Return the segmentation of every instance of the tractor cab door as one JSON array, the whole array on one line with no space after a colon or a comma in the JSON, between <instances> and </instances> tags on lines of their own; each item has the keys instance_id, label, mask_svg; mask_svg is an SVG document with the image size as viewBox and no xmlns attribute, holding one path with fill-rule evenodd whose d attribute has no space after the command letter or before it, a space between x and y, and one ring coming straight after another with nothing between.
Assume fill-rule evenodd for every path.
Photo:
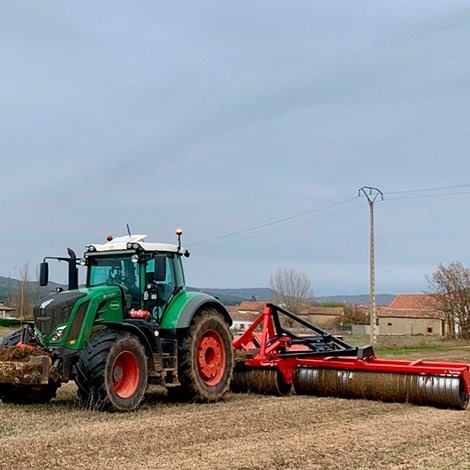
<instances>
[{"instance_id":1,"label":"tractor cab door","mask_svg":"<svg viewBox=\"0 0 470 470\"><path fill-rule=\"evenodd\" d=\"M143 296L144 307L153 314L154 317L159 317L162 313L168 302L177 288L184 285L184 280L182 275L181 264L179 257L172 253L156 253L151 259L146 262L145 269L145 282Z\"/></svg>"}]
</instances>

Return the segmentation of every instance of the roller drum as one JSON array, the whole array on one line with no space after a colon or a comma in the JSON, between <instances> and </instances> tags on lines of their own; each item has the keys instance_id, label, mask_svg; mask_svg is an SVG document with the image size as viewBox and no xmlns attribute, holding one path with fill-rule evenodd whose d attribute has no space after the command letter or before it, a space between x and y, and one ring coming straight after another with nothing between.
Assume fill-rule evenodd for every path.
<instances>
[{"instance_id":1,"label":"roller drum","mask_svg":"<svg viewBox=\"0 0 470 470\"><path fill-rule=\"evenodd\" d=\"M290 392L291 388L291 384L285 384L279 372L275 369L238 368L234 370L231 386L231 390L234 392L243 393L251 393L280 396Z\"/></svg>"},{"instance_id":2,"label":"roller drum","mask_svg":"<svg viewBox=\"0 0 470 470\"><path fill-rule=\"evenodd\" d=\"M294 388L297 394L302 394L351 398L359 398L383 401L406 402L450 408L464 409L468 406L469 397L463 388L463 383L460 375L436 375L410 374L330 369L300 367L296 369L294 376Z\"/></svg>"}]
</instances>

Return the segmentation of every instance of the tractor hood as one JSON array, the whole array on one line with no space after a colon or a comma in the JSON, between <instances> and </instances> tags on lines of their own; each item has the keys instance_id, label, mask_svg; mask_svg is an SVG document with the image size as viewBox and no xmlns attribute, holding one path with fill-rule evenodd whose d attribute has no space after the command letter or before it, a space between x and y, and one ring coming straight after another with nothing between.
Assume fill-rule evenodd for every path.
<instances>
[{"instance_id":1,"label":"tractor hood","mask_svg":"<svg viewBox=\"0 0 470 470\"><path fill-rule=\"evenodd\" d=\"M99 301L120 297L120 291L118 287L114 286L98 286L100 287L83 288L55 293L41 300L35 305L33 310L34 322L36 329L46 336L50 334L58 325L67 324L75 311L82 305L86 308L91 301Z\"/></svg>"},{"instance_id":2,"label":"tractor hood","mask_svg":"<svg viewBox=\"0 0 470 470\"><path fill-rule=\"evenodd\" d=\"M34 321L36 327L43 335L49 335L57 325L67 323L69 319L76 302L86 296L86 294L80 290L71 290L73 291L68 291L56 293L40 301L33 309Z\"/></svg>"}]
</instances>

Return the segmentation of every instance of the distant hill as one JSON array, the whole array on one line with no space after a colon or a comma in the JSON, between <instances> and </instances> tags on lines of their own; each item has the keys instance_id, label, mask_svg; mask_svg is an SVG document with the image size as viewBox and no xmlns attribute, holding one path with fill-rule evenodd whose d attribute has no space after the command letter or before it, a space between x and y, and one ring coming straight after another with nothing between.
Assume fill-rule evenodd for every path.
<instances>
[{"instance_id":1,"label":"distant hill","mask_svg":"<svg viewBox=\"0 0 470 470\"><path fill-rule=\"evenodd\" d=\"M204 292L219 298L225 305L235 305L247 300L269 301L273 301L274 297L274 291L269 288L204 288L188 287L189 290L195 291ZM359 295L344 295L320 296L309 300L321 303L330 302L338 302L356 304L366 304L370 301L368 294L361 294ZM4 277L0 276L0 301L11 302L17 295L20 285L20 281L14 278ZM58 287L66 288L66 286L52 282L46 287L39 287L37 281L29 281L27 288L28 298L33 302L53 291ZM395 296L391 294L377 294L377 305L388 305Z\"/></svg>"},{"instance_id":2,"label":"distant hill","mask_svg":"<svg viewBox=\"0 0 470 470\"><path fill-rule=\"evenodd\" d=\"M20 281L16 279L7 277L0 276L0 301L4 301L6 303L11 303L16 297L20 288ZM48 295L52 291L54 291L57 287L61 287L65 288L65 286L52 282L51 281L47 287L40 287L37 281L29 281L26 288L28 299L33 302Z\"/></svg>"},{"instance_id":3,"label":"distant hill","mask_svg":"<svg viewBox=\"0 0 470 470\"><path fill-rule=\"evenodd\" d=\"M253 296L257 301L273 301L275 292L269 288L242 288L238 289L232 288L223 289L217 288L192 288L191 286L190 290L204 292L217 297L224 303L228 305L234 305L247 300L252 300ZM359 294L357 295L343 295L321 296L310 299L310 302L326 303L329 302L338 302L348 304L369 304L369 294ZM376 299L377 305L388 305L396 295L390 294L377 294Z\"/></svg>"},{"instance_id":4,"label":"distant hill","mask_svg":"<svg viewBox=\"0 0 470 470\"><path fill-rule=\"evenodd\" d=\"M274 291L269 288L229 288L225 289L215 288L201 288L189 287L188 289L192 291L204 292L220 299L223 304L230 305L236 305L243 301L247 300L272 301L274 297Z\"/></svg>"}]
</instances>

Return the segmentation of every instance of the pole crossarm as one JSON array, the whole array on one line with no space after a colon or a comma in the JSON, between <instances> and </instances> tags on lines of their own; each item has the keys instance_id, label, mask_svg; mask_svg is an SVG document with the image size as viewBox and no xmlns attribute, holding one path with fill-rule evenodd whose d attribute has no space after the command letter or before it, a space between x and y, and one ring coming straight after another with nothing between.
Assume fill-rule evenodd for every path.
<instances>
[{"instance_id":1,"label":"pole crossarm","mask_svg":"<svg viewBox=\"0 0 470 470\"><path fill-rule=\"evenodd\" d=\"M379 195L382 201L384 200L384 196L383 192L379 189L375 187L366 186L362 186L358 191L358 196L364 195L370 203L371 203L375 202Z\"/></svg>"}]
</instances>

